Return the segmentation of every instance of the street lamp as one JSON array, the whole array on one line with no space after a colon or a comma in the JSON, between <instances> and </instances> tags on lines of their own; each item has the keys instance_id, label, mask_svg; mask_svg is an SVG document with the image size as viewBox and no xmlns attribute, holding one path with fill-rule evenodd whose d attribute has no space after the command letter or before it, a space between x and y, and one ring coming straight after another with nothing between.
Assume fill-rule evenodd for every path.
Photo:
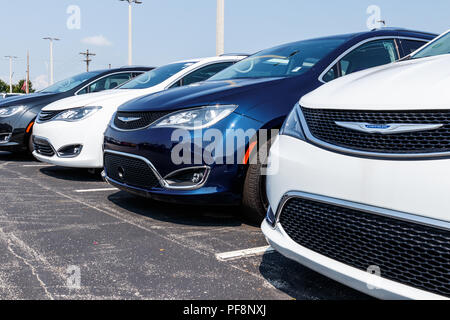
<instances>
[{"instance_id":1,"label":"street lamp","mask_svg":"<svg viewBox=\"0 0 450 320\"><path fill-rule=\"evenodd\" d=\"M12 68L12 63L13 59L17 59L19 57L13 56L5 56L5 58L9 59L10 68L9 79L10 89L10 93L14 92L13 91L12 86L12 79L13 75Z\"/></svg>"},{"instance_id":2,"label":"street lamp","mask_svg":"<svg viewBox=\"0 0 450 320\"><path fill-rule=\"evenodd\" d=\"M54 82L54 73L53 56L53 41L60 41L60 39L59 38L45 37L44 40L49 40L50 42L50 84L51 86Z\"/></svg>"},{"instance_id":3,"label":"street lamp","mask_svg":"<svg viewBox=\"0 0 450 320\"><path fill-rule=\"evenodd\" d=\"M128 41L128 64L131 65L132 65L132 3L138 4L142 4L142 1L138 0L119 0L128 2L129 6L129 22Z\"/></svg>"},{"instance_id":4,"label":"street lamp","mask_svg":"<svg viewBox=\"0 0 450 320\"><path fill-rule=\"evenodd\" d=\"M223 54L224 52L224 10L225 12L224 0L217 0L217 10L216 31L216 55L219 56Z\"/></svg>"}]
</instances>

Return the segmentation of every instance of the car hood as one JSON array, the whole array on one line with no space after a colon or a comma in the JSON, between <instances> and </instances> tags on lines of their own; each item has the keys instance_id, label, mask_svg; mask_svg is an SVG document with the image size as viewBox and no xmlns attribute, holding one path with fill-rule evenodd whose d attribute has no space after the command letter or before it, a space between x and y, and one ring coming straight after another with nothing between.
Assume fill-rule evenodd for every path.
<instances>
[{"instance_id":1,"label":"car hood","mask_svg":"<svg viewBox=\"0 0 450 320\"><path fill-rule=\"evenodd\" d=\"M53 99L59 95L60 94L48 93L35 93L27 95L14 97L12 97L6 98L4 102L0 100L0 107L16 106L21 105L37 105Z\"/></svg>"},{"instance_id":2,"label":"car hood","mask_svg":"<svg viewBox=\"0 0 450 320\"><path fill-rule=\"evenodd\" d=\"M108 104L113 101L117 101L119 104L142 95L148 91L139 90L125 89L114 89L95 93L88 94L77 96L69 97L52 103L46 106L43 110L48 111L59 110L63 110L73 108L88 106L105 106L105 104ZM116 108L118 105L116 103Z\"/></svg>"},{"instance_id":3,"label":"car hood","mask_svg":"<svg viewBox=\"0 0 450 320\"><path fill-rule=\"evenodd\" d=\"M450 109L450 61L450 55L439 56L399 62L384 66L370 69L346 76L326 84L302 98L300 104L305 107L311 108L328 109L391 110Z\"/></svg>"},{"instance_id":4,"label":"car hood","mask_svg":"<svg viewBox=\"0 0 450 320\"><path fill-rule=\"evenodd\" d=\"M223 104L235 104L239 105L238 112L244 114L249 110L263 101L267 100L267 96L281 94L280 87L284 87L285 82L293 82L294 78L261 78L259 79L246 79L215 81L207 81L191 85L153 94L132 100L122 105L118 110L135 112L148 111L177 110L208 105ZM298 77L295 80L298 87Z\"/></svg>"}]
</instances>

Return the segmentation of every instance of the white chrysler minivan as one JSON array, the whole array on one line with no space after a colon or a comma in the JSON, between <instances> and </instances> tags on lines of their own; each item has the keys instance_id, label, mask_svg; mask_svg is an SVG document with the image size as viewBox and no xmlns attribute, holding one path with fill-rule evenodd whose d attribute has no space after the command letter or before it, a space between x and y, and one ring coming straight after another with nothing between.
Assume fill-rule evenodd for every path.
<instances>
[{"instance_id":1,"label":"white chrysler minivan","mask_svg":"<svg viewBox=\"0 0 450 320\"><path fill-rule=\"evenodd\" d=\"M270 207L262 229L270 245L282 254L342 283L376 297L390 299L441 299L450 297L450 50L450 33L446 33L402 61L356 73L331 82L303 97L293 110L272 147L268 165L267 190Z\"/></svg>"}]
</instances>

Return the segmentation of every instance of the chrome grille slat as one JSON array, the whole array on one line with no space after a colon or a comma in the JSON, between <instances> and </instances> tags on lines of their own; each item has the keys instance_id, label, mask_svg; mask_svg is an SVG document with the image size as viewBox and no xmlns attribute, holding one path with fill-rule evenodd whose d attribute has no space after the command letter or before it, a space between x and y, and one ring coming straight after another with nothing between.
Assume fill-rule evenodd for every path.
<instances>
[{"instance_id":1,"label":"chrome grille slat","mask_svg":"<svg viewBox=\"0 0 450 320\"><path fill-rule=\"evenodd\" d=\"M63 111L64 110L58 110L54 111L41 111L38 116L38 121L40 122L44 122L49 121L55 117Z\"/></svg>"},{"instance_id":2,"label":"chrome grille slat","mask_svg":"<svg viewBox=\"0 0 450 320\"><path fill-rule=\"evenodd\" d=\"M152 111L150 112L117 112L114 121L114 125L117 129L122 130L136 130L141 129L147 127L156 121L169 114L174 111L167 112L169 111ZM122 121L123 118L136 119L132 121Z\"/></svg>"},{"instance_id":3,"label":"chrome grille slat","mask_svg":"<svg viewBox=\"0 0 450 320\"><path fill-rule=\"evenodd\" d=\"M377 154L382 155L428 155L433 156L433 154L440 155L450 153L450 110L429 110L407 111L375 111L353 110L313 109L302 107L302 113L306 123L307 129L316 140L330 145L345 149ZM337 125L336 122L349 122L366 123L378 125L403 124L441 124L442 126L434 130L425 130L421 131L387 134L362 132L353 130Z\"/></svg>"}]
</instances>

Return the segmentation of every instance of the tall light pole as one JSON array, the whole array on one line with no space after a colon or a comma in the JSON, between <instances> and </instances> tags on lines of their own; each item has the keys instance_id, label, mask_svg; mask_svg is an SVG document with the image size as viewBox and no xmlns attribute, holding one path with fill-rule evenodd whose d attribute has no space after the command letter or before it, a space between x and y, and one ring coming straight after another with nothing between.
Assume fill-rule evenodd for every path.
<instances>
[{"instance_id":1,"label":"tall light pole","mask_svg":"<svg viewBox=\"0 0 450 320\"><path fill-rule=\"evenodd\" d=\"M226 0L217 0L217 11L216 32L216 55L218 56L223 54L224 52L224 26L225 20L224 16L225 8L224 1Z\"/></svg>"},{"instance_id":2,"label":"tall light pole","mask_svg":"<svg viewBox=\"0 0 450 320\"><path fill-rule=\"evenodd\" d=\"M138 0L119 0L128 2L129 8L129 21L128 40L128 64L131 65L132 65L132 3L138 4L142 4L142 1Z\"/></svg>"},{"instance_id":3,"label":"tall light pole","mask_svg":"<svg viewBox=\"0 0 450 320\"><path fill-rule=\"evenodd\" d=\"M49 40L50 42L50 84L51 86L54 82L54 73L53 56L53 41L58 41L61 39L49 37L45 37L44 40Z\"/></svg>"},{"instance_id":4,"label":"tall light pole","mask_svg":"<svg viewBox=\"0 0 450 320\"><path fill-rule=\"evenodd\" d=\"M10 69L9 77L10 81L9 80L10 84L10 93L14 92L13 91L12 86L12 76L13 78L12 63L13 59L17 59L19 57L13 56L6 56L4 57L9 59Z\"/></svg>"}]
</instances>

